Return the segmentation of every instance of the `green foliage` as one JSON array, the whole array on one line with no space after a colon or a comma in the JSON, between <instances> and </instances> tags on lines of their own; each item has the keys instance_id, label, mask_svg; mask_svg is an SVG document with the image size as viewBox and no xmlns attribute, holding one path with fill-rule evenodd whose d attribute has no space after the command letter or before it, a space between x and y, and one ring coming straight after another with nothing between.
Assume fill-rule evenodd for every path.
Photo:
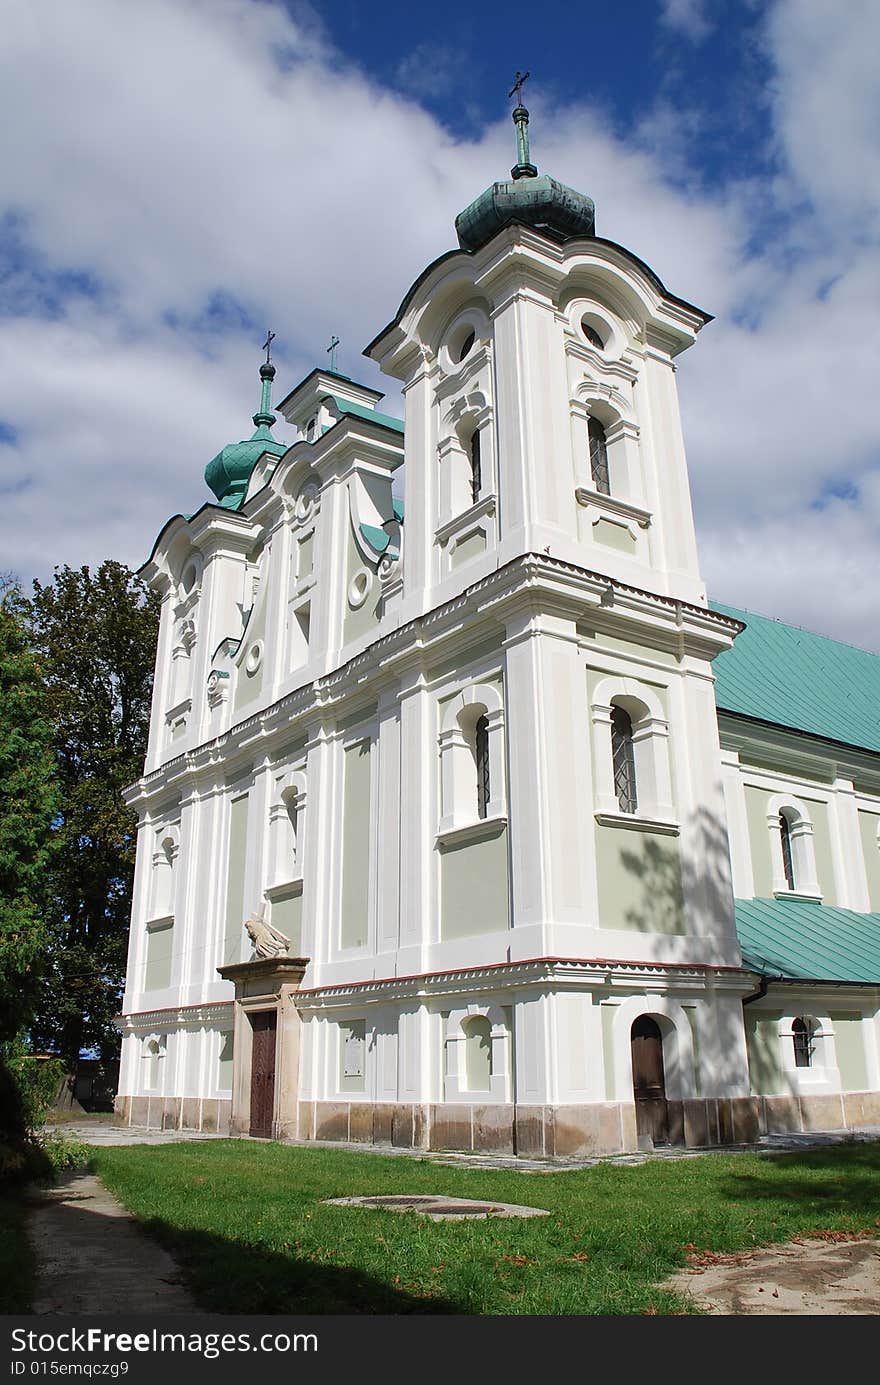
<instances>
[{"instance_id":1,"label":"green foliage","mask_svg":"<svg viewBox=\"0 0 880 1385\"><path fill-rule=\"evenodd\" d=\"M31 1030L34 1042L63 1055L73 1065L81 1049L95 1047L105 1058L118 1050L118 1036L112 1024L123 982L135 847L136 815L125 806L120 793L142 773L148 729L159 601L126 566L108 560L98 570L57 568L50 584L35 583L28 611L32 639L37 652L55 750L60 798L53 833L55 845L47 877L49 961L42 978L36 1017Z\"/></svg>"},{"instance_id":2,"label":"green foliage","mask_svg":"<svg viewBox=\"0 0 880 1385\"><path fill-rule=\"evenodd\" d=\"M46 872L49 864L50 826L58 799L53 774L52 732L25 621L26 607L18 587L8 584L0 597L0 1042L11 1039L30 1019L40 967L46 957L47 933L44 918Z\"/></svg>"},{"instance_id":3,"label":"green foliage","mask_svg":"<svg viewBox=\"0 0 880 1385\"><path fill-rule=\"evenodd\" d=\"M708 1155L622 1166L604 1162L592 1168L534 1174L438 1164L426 1159L220 1140L151 1147L93 1149L92 1164L113 1192L177 1256L202 1309L215 1312L312 1313L620 1314L692 1311L686 1299L658 1286L686 1262L688 1247L726 1254L819 1231L876 1232L880 1215L880 1142L819 1148L787 1155ZM536 1206L551 1213L545 1218L432 1222L417 1215L330 1206L327 1197L435 1193Z\"/></svg>"},{"instance_id":4,"label":"green foliage","mask_svg":"<svg viewBox=\"0 0 880 1385\"><path fill-rule=\"evenodd\" d=\"M91 1154L91 1148L81 1141L56 1130L48 1132L41 1132L36 1140L40 1153L47 1162L52 1175L55 1176L64 1171L81 1167L89 1162Z\"/></svg>"},{"instance_id":5,"label":"green foliage","mask_svg":"<svg viewBox=\"0 0 880 1385\"><path fill-rule=\"evenodd\" d=\"M47 1112L56 1098L66 1073L66 1065L63 1059L48 1059L34 1057L21 1037L4 1044L1 1056L12 1076L18 1091L19 1101L25 1127L28 1133L32 1134L43 1124Z\"/></svg>"}]
</instances>

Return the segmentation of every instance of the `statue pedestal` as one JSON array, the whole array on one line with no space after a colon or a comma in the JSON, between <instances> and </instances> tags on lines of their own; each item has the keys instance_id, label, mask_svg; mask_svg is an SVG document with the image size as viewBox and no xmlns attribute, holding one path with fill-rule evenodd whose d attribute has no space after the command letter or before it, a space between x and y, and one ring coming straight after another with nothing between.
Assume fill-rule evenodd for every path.
<instances>
[{"instance_id":1,"label":"statue pedestal","mask_svg":"<svg viewBox=\"0 0 880 1385\"><path fill-rule=\"evenodd\" d=\"M218 968L219 975L235 985L234 1015L233 1084L231 1131L275 1140L298 1137L298 1104L301 1019L295 1001L309 958L282 957L262 958Z\"/></svg>"}]
</instances>

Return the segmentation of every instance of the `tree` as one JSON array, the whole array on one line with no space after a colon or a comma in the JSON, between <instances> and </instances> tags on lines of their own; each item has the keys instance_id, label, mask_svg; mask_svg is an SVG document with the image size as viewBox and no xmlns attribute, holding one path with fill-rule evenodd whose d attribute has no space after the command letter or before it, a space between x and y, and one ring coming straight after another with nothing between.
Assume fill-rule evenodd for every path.
<instances>
[{"instance_id":1,"label":"tree","mask_svg":"<svg viewBox=\"0 0 880 1385\"><path fill-rule=\"evenodd\" d=\"M50 854L50 829L56 805L52 730L46 715L46 701L30 646L25 618L26 606L17 583L4 578L0 604L0 1043L8 1043L31 1022L40 968L46 957L47 931L43 910L45 886Z\"/></svg>"},{"instance_id":2,"label":"tree","mask_svg":"<svg viewBox=\"0 0 880 1385\"><path fill-rule=\"evenodd\" d=\"M135 850L136 815L125 806L120 793L142 773L148 729L159 601L136 575L119 562L105 561L94 575L88 569L56 568L51 584L36 582L28 610L32 639L38 654L57 763L60 798L54 825L55 850L49 867L47 919L50 958L42 977L32 1038L75 1064L82 1048L95 1048L104 1058L117 1053L119 1039L111 1020L118 1009L123 981Z\"/></svg>"}]
</instances>

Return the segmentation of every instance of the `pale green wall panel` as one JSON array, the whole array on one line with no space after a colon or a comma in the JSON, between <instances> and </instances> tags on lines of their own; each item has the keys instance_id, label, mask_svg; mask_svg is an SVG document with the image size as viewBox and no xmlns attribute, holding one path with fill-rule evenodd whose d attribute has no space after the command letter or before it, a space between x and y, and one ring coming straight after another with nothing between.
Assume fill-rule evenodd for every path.
<instances>
[{"instance_id":1,"label":"pale green wall panel","mask_svg":"<svg viewBox=\"0 0 880 1385\"><path fill-rule=\"evenodd\" d=\"M627 526L602 518L591 527L595 541L603 545L630 555L634 554L636 549L636 541Z\"/></svg>"},{"instance_id":2,"label":"pale green wall panel","mask_svg":"<svg viewBox=\"0 0 880 1385\"><path fill-rule=\"evenodd\" d=\"M871 911L880 912L880 846L877 833L880 815L861 810L858 815L868 885Z\"/></svg>"},{"instance_id":3,"label":"pale green wall panel","mask_svg":"<svg viewBox=\"0 0 880 1385\"><path fill-rule=\"evenodd\" d=\"M503 825L491 835L474 842L441 847L441 933L444 940L453 938L506 930L509 924L507 833Z\"/></svg>"},{"instance_id":4,"label":"pale green wall panel","mask_svg":"<svg viewBox=\"0 0 880 1385\"><path fill-rule=\"evenodd\" d=\"M341 947L348 948L366 946L367 940L370 843L372 817L371 806L371 767L370 740L365 740L345 748L344 754L344 774L342 878Z\"/></svg>"},{"instance_id":5,"label":"pale green wall panel","mask_svg":"<svg viewBox=\"0 0 880 1385\"><path fill-rule=\"evenodd\" d=\"M758 1095L772 1095L786 1092L787 1088L783 1072L779 1034L779 1015L771 1017L746 1018L746 1032L752 1093Z\"/></svg>"},{"instance_id":6,"label":"pale green wall panel","mask_svg":"<svg viewBox=\"0 0 880 1385\"><path fill-rule=\"evenodd\" d=\"M864 1037L864 1025L861 1017L850 1014L831 1014L837 1060L843 1091L865 1091L869 1087Z\"/></svg>"},{"instance_id":7,"label":"pale green wall panel","mask_svg":"<svg viewBox=\"0 0 880 1385\"><path fill-rule=\"evenodd\" d=\"M242 636L241 661L238 665L236 676L236 688L234 706L236 710L254 700L262 691L264 678L267 611L268 604L265 598L258 603L256 615L252 616ZM248 653L257 641L262 641L264 648L263 657L257 670L253 673L248 673L247 666Z\"/></svg>"},{"instance_id":8,"label":"pale green wall panel","mask_svg":"<svg viewBox=\"0 0 880 1385\"><path fill-rule=\"evenodd\" d=\"M157 990L166 988L170 985L174 930L173 919L147 929L147 955L144 985L145 990Z\"/></svg>"},{"instance_id":9,"label":"pale green wall panel","mask_svg":"<svg viewBox=\"0 0 880 1385\"><path fill-rule=\"evenodd\" d=\"M814 826L813 838L817 875L824 903L834 905L838 903L834 874L830 830L827 803L803 799Z\"/></svg>"},{"instance_id":10,"label":"pale green wall panel","mask_svg":"<svg viewBox=\"0 0 880 1385\"><path fill-rule=\"evenodd\" d=\"M244 910L244 886L247 849L248 794L232 800L230 808L230 830L223 956L224 966L240 962L243 934Z\"/></svg>"},{"instance_id":11,"label":"pale green wall panel","mask_svg":"<svg viewBox=\"0 0 880 1385\"><path fill-rule=\"evenodd\" d=\"M365 1020L353 1020L339 1024L340 1053L339 1058L339 1090L345 1092L363 1092L365 1088L366 1047ZM353 1070L359 1067L359 1073Z\"/></svg>"},{"instance_id":12,"label":"pale green wall panel","mask_svg":"<svg viewBox=\"0 0 880 1385\"><path fill-rule=\"evenodd\" d=\"M685 931L679 845L677 838L620 827L598 826L596 831L597 865L599 892L599 926L608 929L628 929L643 933L679 934Z\"/></svg>"},{"instance_id":13,"label":"pale green wall panel","mask_svg":"<svg viewBox=\"0 0 880 1385\"><path fill-rule=\"evenodd\" d=\"M343 633L344 644L375 630L379 618L378 609L381 598L381 584L377 575L363 559L349 530L347 545L348 550L346 586L343 598L345 605ZM358 608L352 608L348 602L348 590L353 577L363 569L370 574L371 586L366 598Z\"/></svg>"},{"instance_id":14,"label":"pale green wall panel","mask_svg":"<svg viewBox=\"0 0 880 1385\"><path fill-rule=\"evenodd\" d=\"M478 530L456 545L451 557L451 568L457 568L486 552L487 542L484 531Z\"/></svg>"},{"instance_id":15,"label":"pale green wall panel","mask_svg":"<svg viewBox=\"0 0 880 1385\"><path fill-rule=\"evenodd\" d=\"M290 939L290 955L301 956L302 938L302 892L299 890L274 897L271 907L271 925Z\"/></svg>"},{"instance_id":16,"label":"pale green wall panel","mask_svg":"<svg viewBox=\"0 0 880 1385\"><path fill-rule=\"evenodd\" d=\"M764 790L748 785L744 788L755 892L756 897L772 898L773 890L773 882L769 835L767 824L767 807L770 795Z\"/></svg>"},{"instance_id":17,"label":"pale green wall panel","mask_svg":"<svg viewBox=\"0 0 880 1385\"><path fill-rule=\"evenodd\" d=\"M233 1082L233 1052L234 1038L233 1031L222 1034L218 1068L218 1080L217 1085L220 1090L231 1090Z\"/></svg>"},{"instance_id":18,"label":"pale green wall panel","mask_svg":"<svg viewBox=\"0 0 880 1385\"><path fill-rule=\"evenodd\" d=\"M615 1098L615 1059L613 1041L613 1033L614 1023L618 1008L616 1005L601 1004L601 1023L603 1050L603 1062L605 1085L605 1100L611 1100Z\"/></svg>"}]
</instances>

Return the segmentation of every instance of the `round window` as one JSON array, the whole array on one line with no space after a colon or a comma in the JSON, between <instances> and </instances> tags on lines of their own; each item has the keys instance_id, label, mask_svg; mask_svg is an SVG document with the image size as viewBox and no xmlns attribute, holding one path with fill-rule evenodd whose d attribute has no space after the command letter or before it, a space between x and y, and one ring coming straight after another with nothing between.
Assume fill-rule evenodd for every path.
<instances>
[{"instance_id":1,"label":"round window","mask_svg":"<svg viewBox=\"0 0 880 1385\"><path fill-rule=\"evenodd\" d=\"M581 322L581 330L585 338L591 345L600 350L604 350L605 342L601 334L589 319L585 317Z\"/></svg>"},{"instance_id":2,"label":"round window","mask_svg":"<svg viewBox=\"0 0 880 1385\"><path fill-rule=\"evenodd\" d=\"M348 602L353 609L357 609L363 605L369 594L372 584L372 575L366 568L362 568L352 577L348 590Z\"/></svg>"},{"instance_id":3,"label":"round window","mask_svg":"<svg viewBox=\"0 0 880 1385\"><path fill-rule=\"evenodd\" d=\"M257 641L249 648L245 661L245 671L251 676L255 674L259 669L262 663L263 657L263 645L262 641Z\"/></svg>"},{"instance_id":4,"label":"round window","mask_svg":"<svg viewBox=\"0 0 880 1385\"><path fill-rule=\"evenodd\" d=\"M460 339L454 344L451 354L456 363L462 362L470 353L475 343L475 332L472 328L468 328Z\"/></svg>"}]
</instances>

